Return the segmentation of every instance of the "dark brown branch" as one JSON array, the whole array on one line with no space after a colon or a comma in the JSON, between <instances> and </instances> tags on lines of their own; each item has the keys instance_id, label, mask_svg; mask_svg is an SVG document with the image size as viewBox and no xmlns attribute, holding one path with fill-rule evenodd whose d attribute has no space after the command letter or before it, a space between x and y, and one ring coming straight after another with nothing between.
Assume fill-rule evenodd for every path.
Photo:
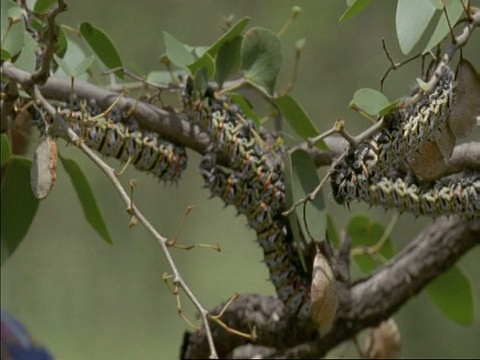
<instances>
[{"instance_id":1,"label":"dark brown branch","mask_svg":"<svg viewBox=\"0 0 480 360\"><path fill-rule=\"evenodd\" d=\"M453 217L438 219L418 235L393 259L366 278L358 281L350 287L340 282L339 298L341 305L338 312L336 321L330 333L319 339L308 324L301 324L285 315L282 304L278 299L256 295L243 295L227 311L224 319L227 324L241 330L255 325L258 335L258 339L254 346L245 347L247 342L218 328L212 329L220 358L233 355L239 357L255 354L263 354L269 357L317 358L324 356L327 352L365 328L372 327L391 316L412 297L417 294L431 281L454 264L458 259L476 245L480 245L480 218L469 220ZM185 337L182 356L195 358L208 356L208 348L203 331L199 334L190 334Z\"/></svg>"},{"instance_id":2,"label":"dark brown branch","mask_svg":"<svg viewBox=\"0 0 480 360\"><path fill-rule=\"evenodd\" d=\"M58 15L62 12L66 11L67 7L66 3L62 0L58 0L58 5L54 8L48 12L47 17L48 27L49 33L48 40L42 60L40 68L35 71L31 76L30 85L37 84L42 85L46 82L50 75L50 69L53 58L55 47L57 40L57 33L55 20Z\"/></svg>"}]
</instances>

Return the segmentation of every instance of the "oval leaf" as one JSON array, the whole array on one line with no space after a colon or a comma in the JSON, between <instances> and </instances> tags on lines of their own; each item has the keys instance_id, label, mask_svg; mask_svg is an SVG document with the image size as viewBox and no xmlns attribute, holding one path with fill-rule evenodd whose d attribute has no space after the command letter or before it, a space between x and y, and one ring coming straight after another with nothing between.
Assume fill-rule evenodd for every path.
<instances>
[{"instance_id":1,"label":"oval leaf","mask_svg":"<svg viewBox=\"0 0 480 360\"><path fill-rule=\"evenodd\" d=\"M208 53L204 53L204 55L192 64L188 66L189 71L190 69L191 74L195 74L198 69L202 68L202 67L206 69L207 77L208 79L212 78L215 72L215 64L213 59Z\"/></svg>"},{"instance_id":2,"label":"oval leaf","mask_svg":"<svg viewBox=\"0 0 480 360\"><path fill-rule=\"evenodd\" d=\"M35 3L34 8L34 12L40 14L42 14L48 11L50 7L58 1L54 0L37 0Z\"/></svg>"},{"instance_id":3,"label":"oval leaf","mask_svg":"<svg viewBox=\"0 0 480 360\"><path fill-rule=\"evenodd\" d=\"M232 74L238 70L240 65L240 54L243 37L238 36L230 40L225 42L221 47L215 59L216 69L215 77L219 87L221 89L225 80Z\"/></svg>"},{"instance_id":4,"label":"oval leaf","mask_svg":"<svg viewBox=\"0 0 480 360\"><path fill-rule=\"evenodd\" d=\"M95 57L96 56L92 55L82 60L82 61L73 71L72 75L73 77L77 77L80 75L84 74L92 64L95 59Z\"/></svg>"},{"instance_id":5,"label":"oval leaf","mask_svg":"<svg viewBox=\"0 0 480 360\"><path fill-rule=\"evenodd\" d=\"M164 31L163 33L167 56L170 61L177 66L185 68L195 62L195 56L188 50L187 46L178 41L178 40L168 33Z\"/></svg>"},{"instance_id":6,"label":"oval leaf","mask_svg":"<svg viewBox=\"0 0 480 360\"><path fill-rule=\"evenodd\" d=\"M352 217L347 227L347 231L352 240L352 248L362 248L375 246L382 237L385 231L382 224L373 221L362 215ZM375 259L369 254L355 254L354 259L359 268L365 273L369 273L381 264L385 260L391 259L395 254L395 248L393 243L389 237L378 251L379 258L378 255Z\"/></svg>"},{"instance_id":7,"label":"oval leaf","mask_svg":"<svg viewBox=\"0 0 480 360\"><path fill-rule=\"evenodd\" d=\"M355 0L349 7L342 15L340 19L340 21L346 20L361 12L362 11L370 4L371 0Z\"/></svg>"},{"instance_id":8,"label":"oval leaf","mask_svg":"<svg viewBox=\"0 0 480 360\"><path fill-rule=\"evenodd\" d=\"M123 67L119 54L114 45L106 33L87 22L83 22L80 26L80 32L83 37L91 48L108 69L112 69L116 68ZM114 73L121 78L123 78L123 71L119 71Z\"/></svg>"},{"instance_id":9,"label":"oval leaf","mask_svg":"<svg viewBox=\"0 0 480 360\"><path fill-rule=\"evenodd\" d=\"M431 299L444 315L450 319L462 325L467 325L472 323L474 319L474 310L472 290L470 281L464 272L458 266L453 266L446 272L439 276L427 286L427 291Z\"/></svg>"},{"instance_id":10,"label":"oval leaf","mask_svg":"<svg viewBox=\"0 0 480 360\"><path fill-rule=\"evenodd\" d=\"M319 132L314 124L308 115L305 111L295 99L289 95L284 95L284 96L277 98L273 100L275 104L279 107L281 111L284 115L287 122L298 135L304 139L305 139L319 135ZM329 150L323 140L316 144L317 147L323 150Z\"/></svg>"},{"instance_id":11,"label":"oval leaf","mask_svg":"<svg viewBox=\"0 0 480 360\"><path fill-rule=\"evenodd\" d=\"M70 178L81 203L86 220L92 227L107 243L112 244L113 242L99 208L96 202L93 192L87 179L78 165L74 160L65 158L60 156L61 162Z\"/></svg>"},{"instance_id":12,"label":"oval leaf","mask_svg":"<svg viewBox=\"0 0 480 360\"><path fill-rule=\"evenodd\" d=\"M417 43L426 29L436 10L430 1L406 0L398 0L396 15L396 26L397 36L401 50L405 55L409 53Z\"/></svg>"},{"instance_id":13,"label":"oval leaf","mask_svg":"<svg viewBox=\"0 0 480 360\"><path fill-rule=\"evenodd\" d=\"M250 21L250 17L244 17L235 24L225 33L208 49L208 53L212 56L215 56L225 42L229 41L240 35Z\"/></svg>"},{"instance_id":14,"label":"oval leaf","mask_svg":"<svg viewBox=\"0 0 480 360\"><path fill-rule=\"evenodd\" d=\"M295 202L303 198L313 191L320 182L315 165L310 155L304 150L299 149L289 153L286 163L285 172L285 178L287 205L289 208ZM326 215L323 197L321 191L315 199L307 204L306 215L306 221L311 235L318 241L324 239L326 228ZM291 225L299 222L302 238L295 238L295 242L299 242L303 239L310 240L304 221L303 204L296 207L295 212L289 217Z\"/></svg>"},{"instance_id":15,"label":"oval leaf","mask_svg":"<svg viewBox=\"0 0 480 360\"><path fill-rule=\"evenodd\" d=\"M2 24L4 20L5 22L6 28L4 31L2 25L2 37L4 37L7 30L9 28L7 35L3 40L2 49L12 57L18 54L22 49L24 45L25 33L26 32L23 20L22 18L18 19L16 23L11 23L13 16L16 16L18 9L21 13L21 8L15 7L10 8L8 12L9 17L6 20L2 17Z\"/></svg>"},{"instance_id":16,"label":"oval leaf","mask_svg":"<svg viewBox=\"0 0 480 360\"><path fill-rule=\"evenodd\" d=\"M371 115L376 116L384 109L390 106L390 102L386 96L380 92L376 90L368 88L363 88L356 91L353 98L350 103L348 107L356 107L362 110Z\"/></svg>"},{"instance_id":17,"label":"oval leaf","mask_svg":"<svg viewBox=\"0 0 480 360\"><path fill-rule=\"evenodd\" d=\"M3 265L8 258L13 254L27 233L37 211L39 204L39 200L34 197L31 190L29 181L30 175L31 162L26 159L18 157L13 157L9 163L7 168L2 170L3 181L1 192L1 264Z\"/></svg>"},{"instance_id":18,"label":"oval leaf","mask_svg":"<svg viewBox=\"0 0 480 360\"><path fill-rule=\"evenodd\" d=\"M444 39L450 32L450 28L446 17L443 12L442 15L428 43L423 52L423 55L429 51ZM446 1L446 11L448 15L451 24L455 24L462 14L464 10L462 5L460 1L454 0L456 1Z\"/></svg>"},{"instance_id":19,"label":"oval leaf","mask_svg":"<svg viewBox=\"0 0 480 360\"><path fill-rule=\"evenodd\" d=\"M280 41L276 34L265 28L255 27L246 32L243 41L241 49L241 67L244 72L245 77L257 85L265 89L269 94L273 94L274 88L281 64L282 60L281 47Z\"/></svg>"},{"instance_id":20,"label":"oval leaf","mask_svg":"<svg viewBox=\"0 0 480 360\"><path fill-rule=\"evenodd\" d=\"M1 166L3 167L11 159L12 155L12 153L11 149L10 142L7 135L5 134L1 134L1 150L0 148L1 154Z\"/></svg>"}]
</instances>

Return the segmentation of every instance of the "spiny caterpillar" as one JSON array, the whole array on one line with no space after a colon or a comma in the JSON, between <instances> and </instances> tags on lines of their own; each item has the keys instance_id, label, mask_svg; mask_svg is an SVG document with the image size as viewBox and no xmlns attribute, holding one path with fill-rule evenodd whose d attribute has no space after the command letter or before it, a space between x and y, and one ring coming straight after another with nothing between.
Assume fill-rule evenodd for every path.
<instances>
[{"instance_id":1,"label":"spiny caterpillar","mask_svg":"<svg viewBox=\"0 0 480 360\"><path fill-rule=\"evenodd\" d=\"M371 205L379 205L385 208L395 208L403 212L407 212L417 215L423 215L435 218L444 215L458 215L472 217L480 215L480 174L465 174L461 177L454 177L446 178L426 184L418 184L412 176L398 177L390 177L386 176L365 178L360 174L355 173L351 167L345 166L332 176L332 187L335 198L348 202L356 199L361 200Z\"/></svg>"},{"instance_id":2,"label":"spiny caterpillar","mask_svg":"<svg viewBox=\"0 0 480 360\"><path fill-rule=\"evenodd\" d=\"M57 106L57 114L62 117L74 132L84 141L86 145L106 156L112 156L123 162L129 161L139 170L149 172L162 180L176 182L187 165L187 156L184 146L175 144L156 133L143 131L139 129L137 121L132 117L124 114L118 109L114 107L109 113L103 114L95 101L80 101L73 99L68 103L63 103ZM30 107L34 124L38 126L41 132L47 132L54 137L68 138L57 124L53 123L42 109L34 107Z\"/></svg>"},{"instance_id":3,"label":"spiny caterpillar","mask_svg":"<svg viewBox=\"0 0 480 360\"><path fill-rule=\"evenodd\" d=\"M447 121L453 96L453 74L449 68L445 66L442 71L437 86L430 92L420 96L416 102L389 115L391 121L389 126L355 148L350 148L345 160L336 166L331 177L331 184L335 200L340 203L348 202L355 199L362 200L371 205L380 205L386 208L395 208L418 215L425 215L433 217L456 214L471 217L480 215L480 177L477 173L460 178L448 178L420 185L413 175L403 177L391 174L398 163L405 160L425 142L433 136L434 131Z\"/></svg>"},{"instance_id":4,"label":"spiny caterpillar","mask_svg":"<svg viewBox=\"0 0 480 360\"><path fill-rule=\"evenodd\" d=\"M187 83L185 98L186 107L192 110L193 122L200 126L201 130L209 135L212 143L212 152L217 151L228 154L230 161L229 168L216 164L214 153L206 154L200 166L200 172L212 194L221 198L226 205L234 205L239 212L245 215L250 226L257 234L257 239L264 252L264 260L269 269L270 278L276 289L278 297L284 302L289 313L296 315L301 320L310 319L310 280L295 255L294 243L288 221L281 213L286 209L284 176L280 156L267 147L260 137L255 128L245 117L236 105L230 103L228 97L218 96L210 89L196 102L191 101L191 84Z\"/></svg>"},{"instance_id":5,"label":"spiny caterpillar","mask_svg":"<svg viewBox=\"0 0 480 360\"><path fill-rule=\"evenodd\" d=\"M270 278L276 289L279 297L286 305L287 309L292 313L296 314L302 319L308 318L310 313L309 292L307 277L291 257L295 250L292 247L291 231L286 220L281 214L284 204L282 204L282 208L273 208L270 204L272 198L266 199L258 196L258 189L255 189L255 183L241 174L216 164L213 155L207 153L200 166L200 171L205 180L206 185L214 196L219 196L228 205L233 204L239 212L246 215L249 225L257 232L257 239L264 252L264 260L270 270ZM272 194L276 191L284 194L283 186L283 179L279 179L276 183L272 185L275 190L270 193Z\"/></svg>"},{"instance_id":6,"label":"spiny caterpillar","mask_svg":"<svg viewBox=\"0 0 480 360\"><path fill-rule=\"evenodd\" d=\"M443 66L437 85L431 91L425 92L418 88L413 91L411 95L400 104L397 110L391 112L382 119L387 125L363 144L370 149L365 163L367 174L384 173L401 162L410 158L429 139L433 136L434 131L447 121L454 94L454 74L448 66ZM350 152L356 152L355 148L350 148ZM365 149L363 149L364 154L361 156L365 156Z\"/></svg>"}]
</instances>

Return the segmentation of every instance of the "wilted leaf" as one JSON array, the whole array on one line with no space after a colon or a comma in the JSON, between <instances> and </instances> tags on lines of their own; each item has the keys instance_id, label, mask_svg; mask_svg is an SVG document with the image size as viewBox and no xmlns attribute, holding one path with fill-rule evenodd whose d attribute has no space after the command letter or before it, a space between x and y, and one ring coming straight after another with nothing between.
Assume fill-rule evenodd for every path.
<instances>
[{"instance_id":1,"label":"wilted leaf","mask_svg":"<svg viewBox=\"0 0 480 360\"><path fill-rule=\"evenodd\" d=\"M32 192L37 199L44 199L49 194L55 183L56 179L57 159L58 155L56 142L47 136L42 139L35 152L30 173Z\"/></svg>"},{"instance_id":2,"label":"wilted leaf","mask_svg":"<svg viewBox=\"0 0 480 360\"><path fill-rule=\"evenodd\" d=\"M330 330L336 315L338 304L338 300L336 288L336 282L331 268L325 256L318 251L314 260L312 276L311 295L311 316L316 324L321 335L325 335Z\"/></svg>"},{"instance_id":3,"label":"wilted leaf","mask_svg":"<svg viewBox=\"0 0 480 360\"><path fill-rule=\"evenodd\" d=\"M368 336L366 339L365 354L367 359L396 359L400 357L401 343L401 336L397 324L393 318L389 318L388 320L384 321L370 331Z\"/></svg>"}]
</instances>

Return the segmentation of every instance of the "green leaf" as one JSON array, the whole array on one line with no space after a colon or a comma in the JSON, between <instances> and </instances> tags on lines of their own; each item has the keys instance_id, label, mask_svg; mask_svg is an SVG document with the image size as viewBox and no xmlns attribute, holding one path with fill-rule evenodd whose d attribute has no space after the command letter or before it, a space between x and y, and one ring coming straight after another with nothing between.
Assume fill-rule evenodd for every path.
<instances>
[{"instance_id":1,"label":"green leaf","mask_svg":"<svg viewBox=\"0 0 480 360\"><path fill-rule=\"evenodd\" d=\"M225 42L229 41L240 35L250 21L250 17L244 17L235 24L226 32L208 49L208 53L213 57L216 55Z\"/></svg>"},{"instance_id":2,"label":"green leaf","mask_svg":"<svg viewBox=\"0 0 480 360\"><path fill-rule=\"evenodd\" d=\"M326 216L327 222L327 230L328 238L332 244L339 246L340 242L338 232L336 228L336 227L331 215L328 212Z\"/></svg>"},{"instance_id":3,"label":"green leaf","mask_svg":"<svg viewBox=\"0 0 480 360\"><path fill-rule=\"evenodd\" d=\"M37 211L39 204L39 200L34 197L31 191L30 182L30 172L31 162L26 159L14 156L8 164L7 168L2 170L4 178L2 183L1 196L1 265L5 264L6 260L11 256L18 247L28 231Z\"/></svg>"},{"instance_id":4,"label":"green leaf","mask_svg":"<svg viewBox=\"0 0 480 360\"><path fill-rule=\"evenodd\" d=\"M292 195L287 195L287 206L291 206L295 202L303 198L312 192L317 187L320 182L315 165L310 155L305 150L297 149L289 154L289 165L285 175L288 176L288 182L286 179L286 193ZM306 220L310 233L316 241L324 240L327 226L325 207L322 193L320 192L313 201L307 203L306 214ZM304 239L310 239L304 221L304 213L303 204L295 208L296 216L299 222Z\"/></svg>"},{"instance_id":5,"label":"green leaf","mask_svg":"<svg viewBox=\"0 0 480 360\"><path fill-rule=\"evenodd\" d=\"M195 61L195 57L187 47L187 46L178 41L178 40L168 33L164 31L163 33L167 56L172 63L180 67L186 68L189 65L193 64Z\"/></svg>"},{"instance_id":6,"label":"green leaf","mask_svg":"<svg viewBox=\"0 0 480 360\"><path fill-rule=\"evenodd\" d=\"M285 95L278 98L273 99L274 103L279 107L284 116L286 121L299 136L305 139L319 135L319 132L314 124L306 112L294 98L289 95ZM316 144L317 147L323 150L329 150L323 140Z\"/></svg>"},{"instance_id":7,"label":"green leaf","mask_svg":"<svg viewBox=\"0 0 480 360\"><path fill-rule=\"evenodd\" d=\"M104 64L108 69L112 69L116 68L123 67L121 59L118 52L110 39L106 33L100 29L95 27L87 22L83 22L80 26L80 32L83 37L98 57ZM124 76L123 71L114 72L116 75L123 79Z\"/></svg>"},{"instance_id":8,"label":"green leaf","mask_svg":"<svg viewBox=\"0 0 480 360\"><path fill-rule=\"evenodd\" d=\"M445 14L442 13L442 15L428 43L423 52L423 55L429 51L439 43L450 33L450 29ZM463 13L463 7L460 1L456 0L448 0L446 3L446 10L451 24L455 24L460 17Z\"/></svg>"},{"instance_id":9,"label":"green leaf","mask_svg":"<svg viewBox=\"0 0 480 360\"><path fill-rule=\"evenodd\" d=\"M351 4L348 9L344 12L340 18L340 21L346 20L350 18L364 10L370 3L373 0L357 0L352 3Z\"/></svg>"},{"instance_id":10,"label":"green leaf","mask_svg":"<svg viewBox=\"0 0 480 360\"><path fill-rule=\"evenodd\" d=\"M73 77L77 77L82 74L85 73L92 64L95 59L95 57L96 56L92 55L83 60L73 71L72 75Z\"/></svg>"},{"instance_id":11,"label":"green leaf","mask_svg":"<svg viewBox=\"0 0 480 360\"><path fill-rule=\"evenodd\" d=\"M64 30L61 26L57 26L57 41L55 45L55 54L61 58L63 58L68 48L68 40Z\"/></svg>"},{"instance_id":12,"label":"green leaf","mask_svg":"<svg viewBox=\"0 0 480 360\"><path fill-rule=\"evenodd\" d=\"M205 92L208 87L208 80L209 80L207 68L206 67L202 67L195 72L194 78L195 86L199 91L201 94L205 93Z\"/></svg>"},{"instance_id":13,"label":"green leaf","mask_svg":"<svg viewBox=\"0 0 480 360\"><path fill-rule=\"evenodd\" d=\"M54 55L54 59L61 70L69 77L73 77L73 73L66 61L65 61L59 57L55 54Z\"/></svg>"},{"instance_id":14,"label":"green leaf","mask_svg":"<svg viewBox=\"0 0 480 360\"><path fill-rule=\"evenodd\" d=\"M178 76L186 76L187 72L184 70L174 70L173 73L173 77L172 76L172 72L168 71L160 70L153 70L147 74L146 80L149 82L156 84L163 85L169 84L173 82L175 80L172 78L178 78Z\"/></svg>"},{"instance_id":15,"label":"green leaf","mask_svg":"<svg viewBox=\"0 0 480 360\"><path fill-rule=\"evenodd\" d=\"M2 167L11 159L12 155L11 147L10 142L7 135L5 134L1 134L1 167Z\"/></svg>"},{"instance_id":16,"label":"green leaf","mask_svg":"<svg viewBox=\"0 0 480 360\"><path fill-rule=\"evenodd\" d=\"M347 227L347 231L352 240L352 248L363 248L375 246L383 235L385 230L381 224L373 221L362 215L352 217ZM389 237L380 249L375 259L369 254L356 254L354 257L355 262L364 273L369 273L381 264L395 255L395 248L393 243Z\"/></svg>"},{"instance_id":17,"label":"green leaf","mask_svg":"<svg viewBox=\"0 0 480 360\"><path fill-rule=\"evenodd\" d=\"M10 59L11 57L10 53L6 50L3 47L1 50L1 60L5 61Z\"/></svg>"},{"instance_id":18,"label":"green leaf","mask_svg":"<svg viewBox=\"0 0 480 360\"><path fill-rule=\"evenodd\" d=\"M24 45L18 58L15 62L16 67L22 70L29 72L34 72L36 65L36 50L38 49L38 45L31 35L27 32L25 32L24 37Z\"/></svg>"},{"instance_id":19,"label":"green leaf","mask_svg":"<svg viewBox=\"0 0 480 360\"><path fill-rule=\"evenodd\" d=\"M241 52L241 68L244 72L245 77L252 82L260 87L264 88L269 94L273 94L274 88L281 64L282 60L281 47L280 41L276 34L267 29L255 27L246 32L242 43Z\"/></svg>"},{"instance_id":20,"label":"green leaf","mask_svg":"<svg viewBox=\"0 0 480 360\"><path fill-rule=\"evenodd\" d=\"M6 22L7 24L6 28L2 32L2 38L3 42L2 47L12 58L19 53L22 49L24 45L25 33L26 32L23 20L21 17L16 24L11 24L11 16L9 15L15 16L18 9L22 10L15 6L10 8L8 12L9 17ZM5 38L5 32L8 30L7 36Z\"/></svg>"},{"instance_id":21,"label":"green leaf","mask_svg":"<svg viewBox=\"0 0 480 360\"><path fill-rule=\"evenodd\" d=\"M396 28L399 44L401 49L404 54L408 54L418 42L426 29L436 10L430 1L406 0L398 0L396 16Z\"/></svg>"},{"instance_id":22,"label":"green leaf","mask_svg":"<svg viewBox=\"0 0 480 360\"><path fill-rule=\"evenodd\" d=\"M72 77L73 72L70 68L76 68L86 57L84 51L78 46L76 42L68 40L68 47L62 59L58 56L54 55L55 60L59 66L59 67L55 73L56 76L63 76ZM87 74L83 74L78 76L77 75L77 79L87 80Z\"/></svg>"},{"instance_id":23,"label":"green leaf","mask_svg":"<svg viewBox=\"0 0 480 360\"><path fill-rule=\"evenodd\" d=\"M196 71L201 68L206 68L207 76L208 79L212 78L215 72L215 65L214 60L208 53L204 53L204 55L193 63L194 64L189 65L188 68L190 70L191 74L195 74Z\"/></svg>"},{"instance_id":24,"label":"green leaf","mask_svg":"<svg viewBox=\"0 0 480 360\"><path fill-rule=\"evenodd\" d=\"M9 9L8 10L8 18L12 20L13 21L19 21L23 19L23 11L21 8L17 6L14 6Z\"/></svg>"},{"instance_id":25,"label":"green leaf","mask_svg":"<svg viewBox=\"0 0 480 360\"><path fill-rule=\"evenodd\" d=\"M474 320L474 309L473 298L470 280L464 272L457 266L453 266L444 273L432 281L427 287L427 291L431 299L444 315L450 319L462 325L470 325Z\"/></svg>"},{"instance_id":26,"label":"green leaf","mask_svg":"<svg viewBox=\"0 0 480 360\"><path fill-rule=\"evenodd\" d=\"M243 95L236 93L229 93L229 96L232 101L241 108L247 118L252 120L255 124L258 129L260 126L260 119L253 110L253 107L249 101Z\"/></svg>"},{"instance_id":27,"label":"green leaf","mask_svg":"<svg viewBox=\"0 0 480 360\"><path fill-rule=\"evenodd\" d=\"M87 221L92 227L107 243L112 244L113 242L94 196L93 192L87 179L79 166L74 160L65 158L60 156L61 161L72 182L83 209L84 214Z\"/></svg>"},{"instance_id":28,"label":"green leaf","mask_svg":"<svg viewBox=\"0 0 480 360\"><path fill-rule=\"evenodd\" d=\"M241 45L243 40L243 36L238 36L226 42L221 46L215 59L216 69L215 77L219 87L221 89L225 80L232 74L239 70L240 65L240 61Z\"/></svg>"},{"instance_id":29,"label":"green leaf","mask_svg":"<svg viewBox=\"0 0 480 360\"><path fill-rule=\"evenodd\" d=\"M386 96L380 92L376 90L368 88L363 88L356 91L353 98L350 103L348 107L356 107L364 111L369 114L374 116L378 115L380 111L390 106L390 102Z\"/></svg>"},{"instance_id":30,"label":"green leaf","mask_svg":"<svg viewBox=\"0 0 480 360\"><path fill-rule=\"evenodd\" d=\"M386 106L379 110L378 115L380 116L384 116L388 114L394 110L398 108L399 104L404 100L401 98L399 98L387 104Z\"/></svg>"},{"instance_id":31,"label":"green leaf","mask_svg":"<svg viewBox=\"0 0 480 360\"><path fill-rule=\"evenodd\" d=\"M37 0L34 6L34 12L40 14L42 14L48 11L52 5L57 3L57 1L55 0Z\"/></svg>"}]
</instances>

